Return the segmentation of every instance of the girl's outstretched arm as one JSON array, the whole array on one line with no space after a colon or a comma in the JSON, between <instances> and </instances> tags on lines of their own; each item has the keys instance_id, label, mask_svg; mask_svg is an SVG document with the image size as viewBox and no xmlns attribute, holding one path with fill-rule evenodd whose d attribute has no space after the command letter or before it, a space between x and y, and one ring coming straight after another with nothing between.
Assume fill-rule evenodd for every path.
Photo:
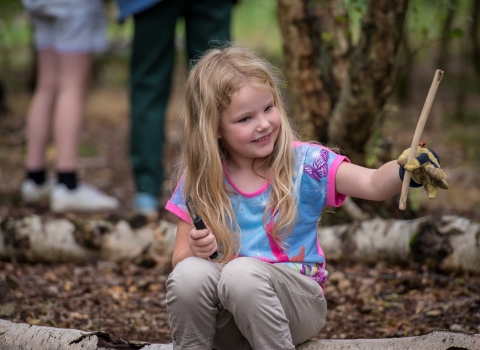
<instances>
[{"instance_id":1,"label":"girl's outstretched arm","mask_svg":"<svg viewBox=\"0 0 480 350\"><path fill-rule=\"evenodd\" d=\"M176 264L188 257L195 256L206 259L217 250L217 245L215 237L211 232L210 229L197 230L190 224L180 219L177 226L177 230L175 246L172 261L172 266L175 268Z\"/></svg>"},{"instance_id":2,"label":"girl's outstretched arm","mask_svg":"<svg viewBox=\"0 0 480 350\"><path fill-rule=\"evenodd\" d=\"M336 174L336 192L358 198L381 201L392 197L401 191L402 183L399 176L399 166L395 160L382 165L379 169L371 169L344 162L339 167Z\"/></svg>"}]
</instances>

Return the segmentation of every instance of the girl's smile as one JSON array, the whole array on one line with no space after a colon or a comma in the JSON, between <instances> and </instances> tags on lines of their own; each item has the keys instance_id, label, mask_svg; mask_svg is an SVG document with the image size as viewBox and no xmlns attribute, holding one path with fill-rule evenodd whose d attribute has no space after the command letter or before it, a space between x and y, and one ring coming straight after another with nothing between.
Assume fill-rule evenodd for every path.
<instances>
[{"instance_id":1,"label":"girl's smile","mask_svg":"<svg viewBox=\"0 0 480 350\"><path fill-rule=\"evenodd\" d=\"M259 139L252 141L255 142L263 142L267 140L269 140L269 139L271 135L271 133L267 135L266 136Z\"/></svg>"},{"instance_id":2,"label":"girl's smile","mask_svg":"<svg viewBox=\"0 0 480 350\"><path fill-rule=\"evenodd\" d=\"M250 167L255 158L263 158L271 154L279 134L281 123L281 118L275 105L273 95L269 87L260 87L249 82L247 82L240 90L231 97L231 103L229 107L221 113L220 128L219 138L221 139L228 153L228 157L229 161L240 167Z\"/></svg>"}]
</instances>

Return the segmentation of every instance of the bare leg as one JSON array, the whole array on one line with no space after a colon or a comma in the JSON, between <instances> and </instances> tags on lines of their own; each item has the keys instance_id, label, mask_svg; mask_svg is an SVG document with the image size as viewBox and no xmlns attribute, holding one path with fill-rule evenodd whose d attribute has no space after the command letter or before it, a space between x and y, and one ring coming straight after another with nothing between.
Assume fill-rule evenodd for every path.
<instances>
[{"instance_id":1,"label":"bare leg","mask_svg":"<svg viewBox=\"0 0 480 350\"><path fill-rule=\"evenodd\" d=\"M85 106L85 98L92 59L92 54L58 54L58 60L59 76L58 83L59 91L56 103L55 119L54 124L54 135L57 155L56 170L62 172L75 170L77 166L78 152Z\"/></svg>"},{"instance_id":2,"label":"bare leg","mask_svg":"<svg viewBox=\"0 0 480 350\"><path fill-rule=\"evenodd\" d=\"M37 64L37 86L27 114L27 125L26 129L27 135L27 151L25 163L26 169L32 171L41 170L45 168L45 150L49 139L51 122L56 95L58 86L57 81L57 54L51 49L44 49L37 52L38 57Z\"/></svg>"}]
</instances>

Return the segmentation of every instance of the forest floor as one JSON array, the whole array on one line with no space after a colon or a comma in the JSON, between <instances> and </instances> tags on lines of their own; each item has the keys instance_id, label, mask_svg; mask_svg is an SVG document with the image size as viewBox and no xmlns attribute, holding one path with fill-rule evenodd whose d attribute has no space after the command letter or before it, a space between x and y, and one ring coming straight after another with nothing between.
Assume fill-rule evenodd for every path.
<instances>
[{"instance_id":1,"label":"forest floor","mask_svg":"<svg viewBox=\"0 0 480 350\"><path fill-rule=\"evenodd\" d=\"M153 343L171 343L168 317L165 306L165 281L171 269L170 262L160 260L155 267L142 267L129 263L115 264L102 262L81 264L27 264L0 262L0 318L12 321L44 326L80 329L86 331L104 331L117 339L146 341ZM317 338L379 338L423 335L439 329L447 329L470 333L480 333L480 277L461 274L438 274L413 265L404 267L390 266L380 263L370 268L359 263L333 263L328 265L330 276L325 293L329 310L326 325Z\"/></svg>"},{"instance_id":2,"label":"forest floor","mask_svg":"<svg viewBox=\"0 0 480 350\"><path fill-rule=\"evenodd\" d=\"M168 318L165 307L165 281L172 267L168 259L159 259L155 266L138 266L128 262L117 264L101 262L88 262L81 264L25 264L17 262L0 262L0 318L37 325L81 329L87 331L103 330L116 338L162 343L171 342ZM407 266L391 266L380 262L374 266L366 266L360 263L328 261L330 276L326 291L329 312L326 325L318 338L376 338L421 335L441 328L480 334L480 277L459 272L439 273L414 264ZM440 88L422 139L441 156L451 189L441 192L436 200L428 201L422 190L410 191L410 210L404 213L391 209L398 205L398 197L380 207L365 203L364 208L371 209L373 214L384 216L387 211L393 216L406 219L426 215L458 215L480 221L480 188L478 142L479 122L462 127L462 123L449 122L446 113L452 113L453 94ZM93 86L89 97L80 153L80 178L120 199L123 207L117 213L129 215L134 192L130 165L128 159L128 93L123 86ZM26 91L8 95L10 112L0 116L0 218L28 215L59 216L50 213L47 204L33 206L22 203L19 190L24 177L25 115L30 97ZM404 148L408 148L433 75L433 71L415 73L417 85L408 104L398 105L387 113L382 133L390 145L390 154L398 156ZM167 144L164 154L166 168L171 170L180 141L175 117L178 113L183 75L177 73L167 120ZM53 169L55 150L52 145L47 152L49 170ZM479 111L479 99L472 96L469 104ZM478 144L473 147L461 142L471 137ZM170 185L166 183L163 201L167 199ZM340 211L326 217L338 216L331 221L339 221ZM72 213L81 217L100 215ZM160 217L170 218L160 211Z\"/></svg>"}]
</instances>

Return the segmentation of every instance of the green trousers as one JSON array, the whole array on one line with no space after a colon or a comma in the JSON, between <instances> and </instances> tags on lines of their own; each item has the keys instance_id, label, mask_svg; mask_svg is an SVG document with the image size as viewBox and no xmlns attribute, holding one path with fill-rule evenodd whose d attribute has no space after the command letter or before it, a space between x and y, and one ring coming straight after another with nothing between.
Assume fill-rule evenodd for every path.
<instances>
[{"instance_id":1,"label":"green trousers","mask_svg":"<svg viewBox=\"0 0 480 350\"><path fill-rule=\"evenodd\" d=\"M184 17L186 25L186 41L188 60L198 58L206 49L217 46L230 40L230 25L233 0L163 0L152 7L134 16L134 33L131 62L131 80L130 84L131 94L131 116L130 157L134 173L136 192L145 192L158 197L164 178L164 173L162 164L164 139L164 118L169 97L175 53L174 39L177 18Z\"/></svg>"}]
</instances>

